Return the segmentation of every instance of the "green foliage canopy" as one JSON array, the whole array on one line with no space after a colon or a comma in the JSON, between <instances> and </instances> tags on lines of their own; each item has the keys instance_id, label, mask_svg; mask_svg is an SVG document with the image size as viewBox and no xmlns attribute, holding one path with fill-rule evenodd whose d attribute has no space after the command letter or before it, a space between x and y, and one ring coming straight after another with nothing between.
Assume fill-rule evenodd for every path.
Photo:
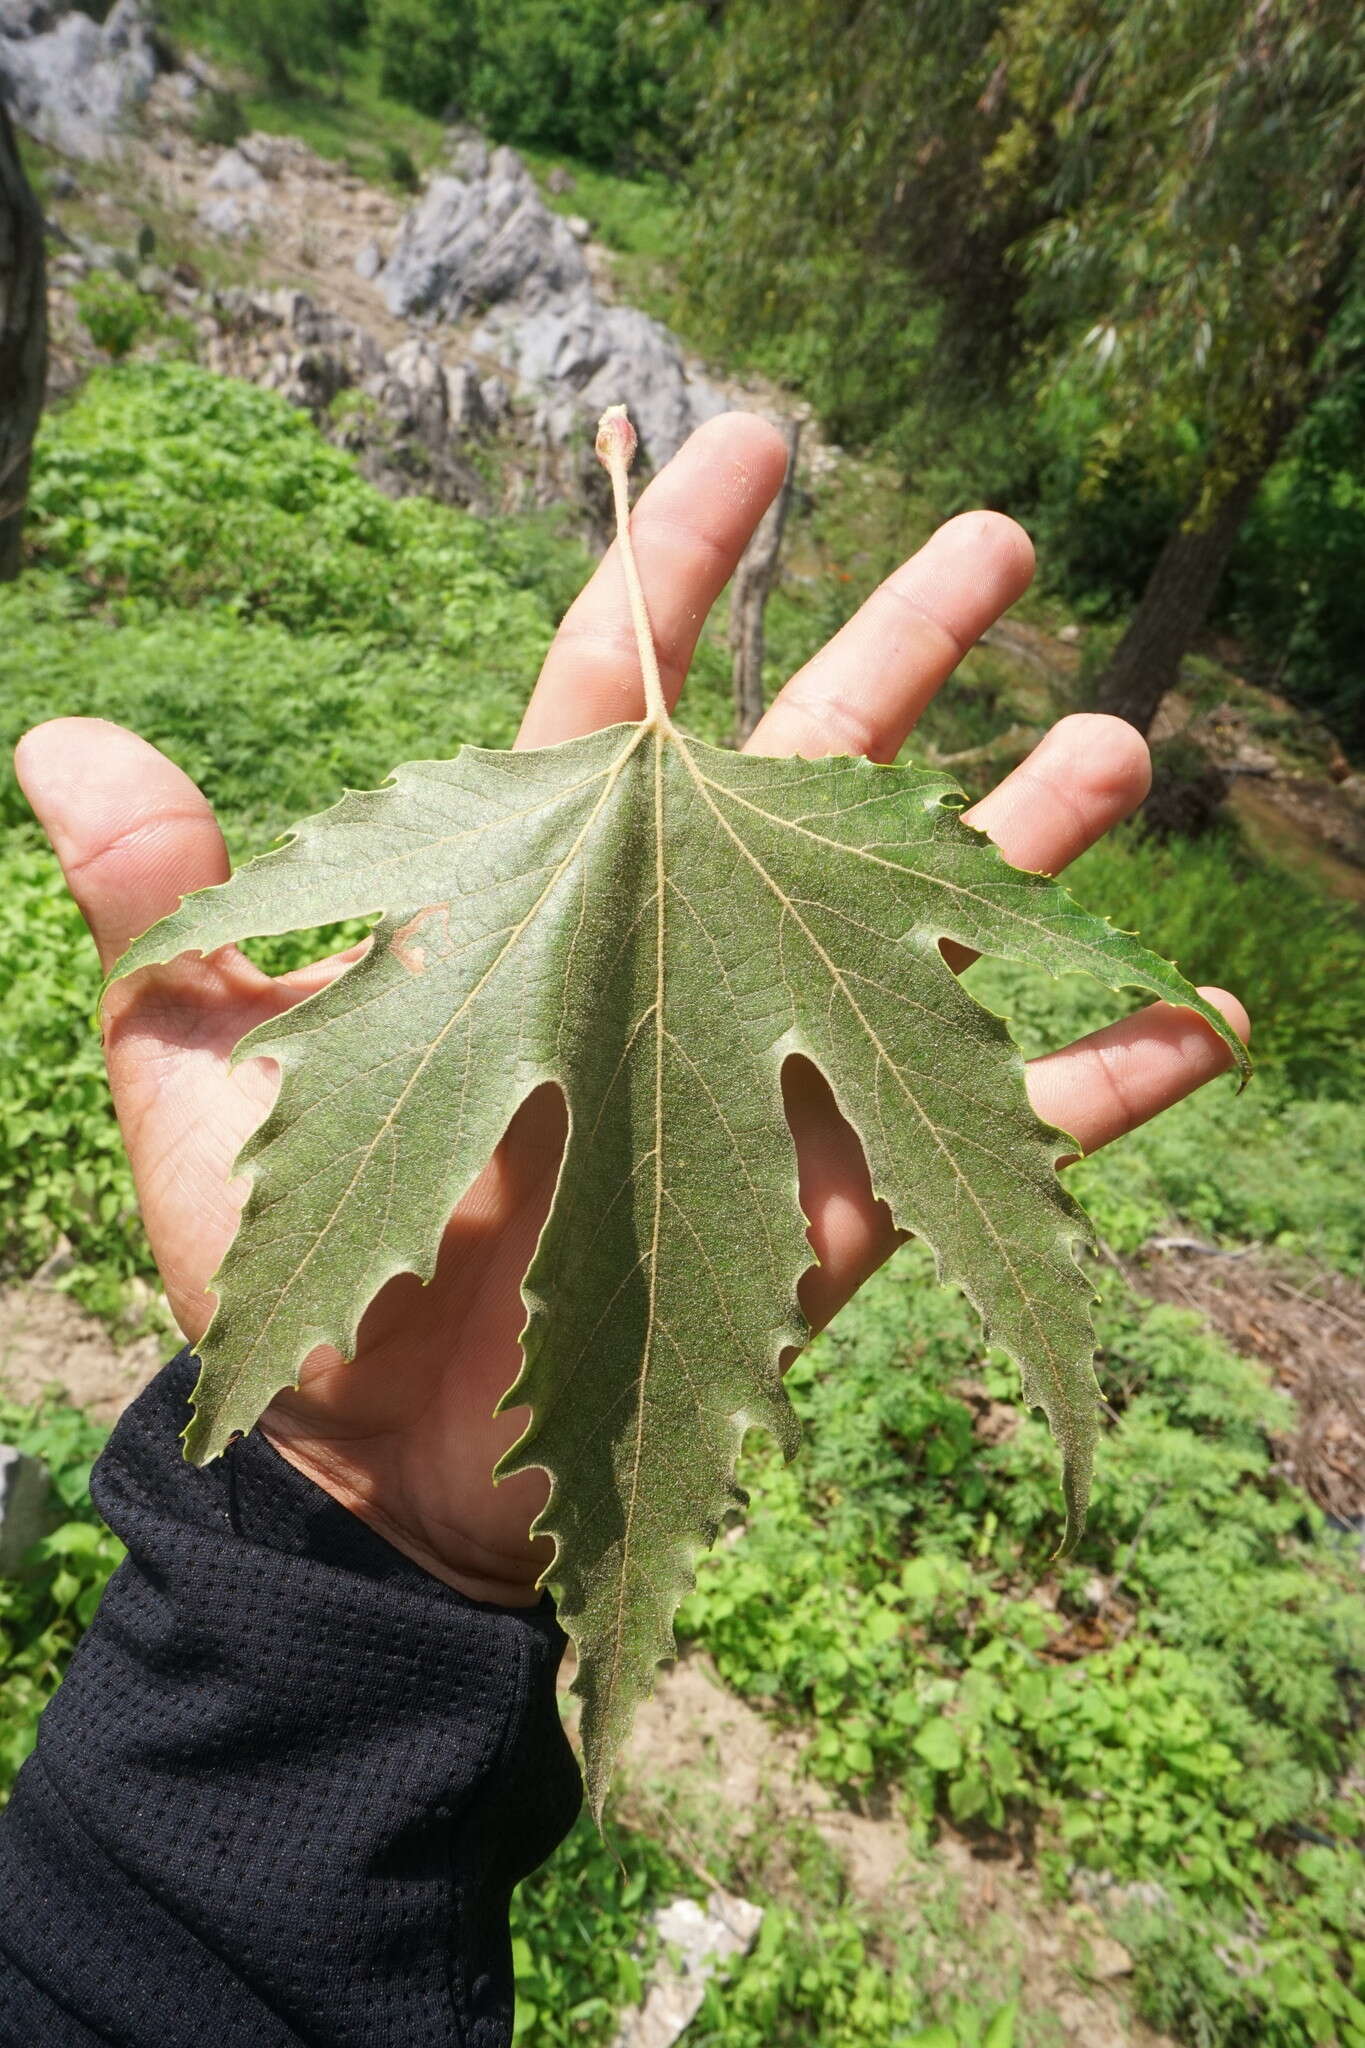
<instances>
[{"instance_id":1,"label":"green foliage canopy","mask_svg":"<svg viewBox=\"0 0 1365 2048\"><path fill-rule=\"evenodd\" d=\"M498 139L532 144L596 163L610 164L630 159L642 129L665 94L665 78L633 20L639 8L622 8L616 0L581 0L569 9L556 0L372 0L370 19L384 89L429 113L453 112L487 127Z\"/></svg>"},{"instance_id":2,"label":"green foliage canopy","mask_svg":"<svg viewBox=\"0 0 1365 2048\"><path fill-rule=\"evenodd\" d=\"M1083 364L1107 395L1090 440L1096 469L1133 454L1205 477L1210 453L1231 464L1262 456L1335 364L1331 323L1360 279L1365 35L1352 0L1273 0L1250 13L1236 0L1022 0L905 8L880 0L849 13L831 0L797 0L779 38L763 0L738 0L703 55L697 183L707 218L694 259L697 280L726 294L726 320L741 334L778 330L818 291L833 411L876 427L909 401L905 362L875 363L900 330L915 366L969 401L1023 358L1021 392L1043 393Z\"/></svg>"}]
</instances>

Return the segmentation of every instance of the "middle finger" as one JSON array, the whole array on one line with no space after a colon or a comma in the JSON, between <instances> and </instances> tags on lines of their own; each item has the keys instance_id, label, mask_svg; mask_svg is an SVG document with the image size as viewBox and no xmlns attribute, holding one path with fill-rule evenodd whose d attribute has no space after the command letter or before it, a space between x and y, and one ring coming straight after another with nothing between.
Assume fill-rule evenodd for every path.
<instances>
[{"instance_id":1,"label":"middle finger","mask_svg":"<svg viewBox=\"0 0 1365 2048\"><path fill-rule=\"evenodd\" d=\"M878 761L891 761L930 700L978 638L1027 588L1033 573L1033 548L1025 531L1005 515L979 510L952 518L870 596L850 621L785 685L747 742L746 751L769 755L817 757L833 753L864 755Z\"/></svg>"}]
</instances>

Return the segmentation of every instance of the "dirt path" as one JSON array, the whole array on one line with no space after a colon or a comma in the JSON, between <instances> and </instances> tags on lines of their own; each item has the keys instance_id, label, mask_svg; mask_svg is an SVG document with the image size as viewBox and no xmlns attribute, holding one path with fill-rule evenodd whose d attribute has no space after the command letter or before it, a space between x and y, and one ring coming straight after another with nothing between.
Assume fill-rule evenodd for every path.
<instances>
[{"instance_id":1,"label":"dirt path","mask_svg":"<svg viewBox=\"0 0 1365 2048\"><path fill-rule=\"evenodd\" d=\"M111 1423L170 1354L171 1346L154 1335L119 1348L102 1324L66 1295L53 1288L30 1282L0 1289L0 1393L24 1403L35 1401L49 1386L58 1385L70 1401L104 1423Z\"/></svg>"},{"instance_id":2,"label":"dirt path","mask_svg":"<svg viewBox=\"0 0 1365 2048\"><path fill-rule=\"evenodd\" d=\"M989 2005L1017 1996L1036 2041L1050 2040L1069 2048L1171 2048L1168 2038L1150 2029L1131 2012L1131 1960L1088 1906L1047 1904L1036 1877L1019 1863L978 1858L964 1840L945 1835L928 1857L915 1855L902 1820L850 1812L801 1768L802 1738L773 1730L755 1710L726 1691L706 1656L693 1653L661 1673L655 1696L639 1713L624 1766L621 1810L702 1864L723 1845L744 1861L745 1844L762 1842L766 1883L782 1862L772 1845L804 1826L814 1829L842 1861L850 1891L879 1918L925 1928L925 1953L934 1990ZM800 1872L792 1872L793 1903L799 1903Z\"/></svg>"}]
</instances>

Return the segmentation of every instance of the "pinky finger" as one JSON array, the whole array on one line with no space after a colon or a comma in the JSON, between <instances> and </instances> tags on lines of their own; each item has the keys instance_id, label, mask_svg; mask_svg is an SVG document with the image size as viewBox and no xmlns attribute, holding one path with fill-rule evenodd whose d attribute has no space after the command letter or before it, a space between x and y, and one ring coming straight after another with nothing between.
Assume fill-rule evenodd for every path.
<instances>
[{"instance_id":1,"label":"pinky finger","mask_svg":"<svg viewBox=\"0 0 1365 2048\"><path fill-rule=\"evenodd\" d=\"M1143 1124L1228 1069L1233 1059L1229 1049L1194 1012L1161 1002L1028 1064L1029 1099L1037 1116L1073 1137L1082 1154L1089 1154ZM1242 1004L1227 991L1206 987L1199 991L1230 1022L1244 1042L1250 1038L1250 1024Z\"/></svg>"}]
</instances>

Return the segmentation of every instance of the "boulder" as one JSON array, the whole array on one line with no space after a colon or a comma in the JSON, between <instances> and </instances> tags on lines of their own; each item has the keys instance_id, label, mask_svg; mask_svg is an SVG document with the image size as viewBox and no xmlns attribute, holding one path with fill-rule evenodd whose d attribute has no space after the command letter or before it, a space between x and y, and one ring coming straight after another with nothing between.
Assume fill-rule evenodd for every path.
<instances>
[{"instance_id":1,"label":"boulder","mask_svg":"<svg viewBox=\"0 0 1365 2048\"><path fill-rule=\"evenodd\" d=\"M232 148L223 152L205 181L207 188L214 191L242 194L263 192L267 181L262 172L243 150Z\"/></svg>"},{"instance_id":2,"label":"boulder","mask_svg":"<svg viewBox=\"0 0 1365 2048\"><path fill-rule=\"evenodd\" d=\"M0 19L0 91L21 126L64 155L92 162L110 153L149 93L163 62L148 0L120 0L101 26L79 10L61 14L50 27L38 28L50 11L15 0L6 0Z\"/></svg>"},{"instance_id":3,"label":"boulder","mask_svg":"<svg viewBox=\"0 0 1365 2048\"><path fill-rule=\"evenodd\" d=\"M515 319L490 319L476 336L476 345L512 368L542 402L535 419L539 432L555 443L577 436L610 404L624 402L628 406L646 456L656 468L671 457L698 424L726 409L724 394L687 367L679 343L663 325L638 309L604 305L589 288L572 297Z\"/></svg>"},{"instance_id":4,"label":"boulder","mask_svg":"<svg viewBox=\"0 0 1365 2048\"><path fill-rule=\"evenodd\" d=\"M215 195L202 200L196 219L200 228L223 239L244 239L263 225L271 213L268 182L261 168L248 152L246 145L252 138L245 138L243 146L224 150L205 181L206 192Z\"/></svg>"},{"instance_id":5,"label":"boulder","mask_svg":"<svg viewBox=\"0 0 1365 2048\"><path fill-rule=\"evenodd\" d=\"M354 268L358 276L364 281L369 282L374 280L383 268L384 260L382 250L378 242L372 239L363 246L354 259Z\"/></svg>"},{"instance_id":6,"label":"boulder","mask_svg":"<svg viewBox=\"0 0 1365 2048\"><path fill-rule=\"evenodd\" d=\"M527 168L513 150L462 143L459 162L484 168L467 176L443 175L433 179L419 202L407 213L379 282L391 311L399 315L424 315L451 321L491 307L511 303L527 311L588 288L589 276L583 252L564 222L546 207Z\"/></svg>"},{"instance_id":7,"label":"boulder","mask_svg":"<svg viewBox=\"0 0 1365 2048\"><path fill-rule=\"evenodd\" d=\"M296 153L294 139L261 131L253 131L242 137L236 144L234 153L240 156L267 179L276 180L284 173L292 153Z\"/></svg>"}]
</instances>

